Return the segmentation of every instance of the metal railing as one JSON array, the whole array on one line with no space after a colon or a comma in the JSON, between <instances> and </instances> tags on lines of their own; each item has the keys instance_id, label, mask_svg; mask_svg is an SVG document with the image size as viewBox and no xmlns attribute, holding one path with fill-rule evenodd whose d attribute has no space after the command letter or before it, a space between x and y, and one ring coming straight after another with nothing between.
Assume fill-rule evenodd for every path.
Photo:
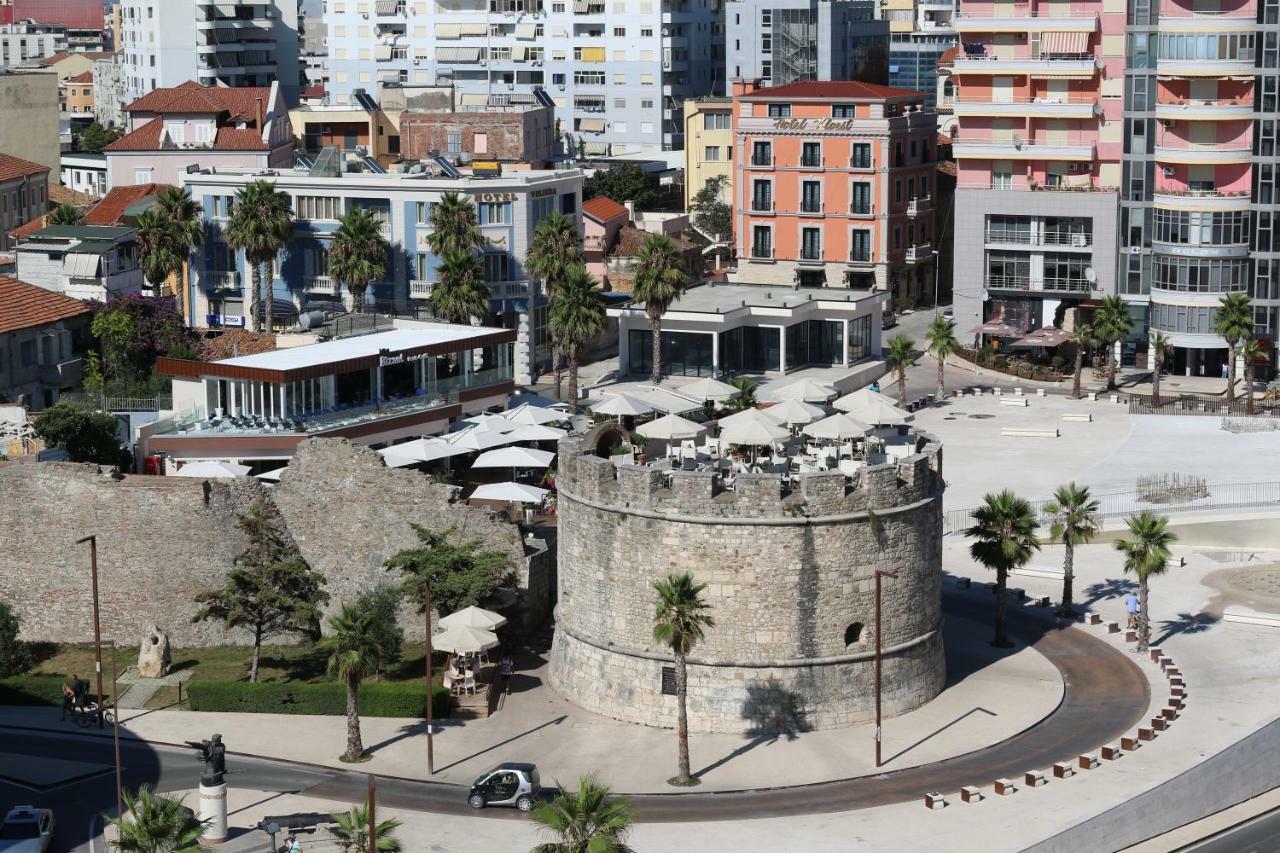
<instances>
[{"instance_id":1,"label":"metal railing","mask_svg":"<svg viewBox=\"0 0 1280 853\"><path fill-rule=\"evenodd\" d=\"M1137 491L1094 495L1100 505L1096 516L1101 520L1121 518L1146 510L1161 514L1210 511L1238 508L1280 506L1280 482L1210 484L1206 496L1183 499L1172 498L1164 502L1145 499ZM961 534L974 524L975 507L947 511L943 512L943 535ZM1047 540L1050 520L1045 511L1052 499L1030 501L1032 510L1041 526L1040 535Z\"/></svg>"},{"instance_id":2,"label":"metal railing","mask_svg":"<svg viewBox=\"0 0 1280 853\"><path fill-rule=\"evenodd\" d=\"M203 276L208 285L208 289L213 291L236 290L241 290L240 275L238 271L206 271Z\"/></svg>"},{"instance_id":3,"label":"metal railing","mask_svg":"<svg viewBox=\"0 0 1280 853\"><path fill-rule=\"evenodd\" d=\"M312 276L305 279L305 291L312 293L332 294L336 293L336 285L333 278L326 276Z\"/></svg>"},{"instance_id":4,"label":"metal railing","mask_svg":"<svg viewBox=\"0 0 1280 853\"><path fill-rule=\"evenodd\" d=\"M989 243L1007 243L1037 245L1059 245L1079 247L1089 247L1092 243L1092 235L1088 233L1061 231L1046 231L1034 232L1029 230L994 228L987 228L985 240Z\"/></svg>"},{"instance_id":5,"label":"metal railing","mask_svg":"<svg viewBox=\"0 0 1280 853\"><path fill-rule=\"evenodd\" d=\"M165 395L153 397L132 397L105 395L88 392L64 392L59 395L59 399L83 403L106 412L151 412L172 409L172 397Z\"/></svg>"},{"instance_id":6,"label":"metal railing","mask_svg":"<svg viewBox=\"0 0 1280 853\"><path fill-rule=\"evenodd\" d=\"M1134 414L1181 416L1209 416L1213 417L1275 419L1280 418L1280 401L1267 399L1255 400L1252 413L1245 401L1239 399L1229 403L1224 397L1208 395L1182 394L1162 394L1159 407L1155 406L1152 396L1131 394L1128 398L1129 413Z\"/></svg>"}]
</instances>

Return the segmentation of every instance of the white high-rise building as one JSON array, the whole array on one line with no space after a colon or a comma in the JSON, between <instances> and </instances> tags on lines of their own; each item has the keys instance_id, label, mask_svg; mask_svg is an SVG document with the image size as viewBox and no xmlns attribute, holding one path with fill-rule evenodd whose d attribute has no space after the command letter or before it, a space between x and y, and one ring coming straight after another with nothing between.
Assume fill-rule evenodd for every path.
<instances>
[{"instance_id":1,"label":"white high-rise building","mask_svg":"<svg viewBox=\"0 0 1280 853\"><path fill-rule=\"evenodd\" d=\"M330 0L326 7L330 99L337 103L351 102L354 90L362 89L375 98L388 86L453 85L461 106L535 102L534 90L540 86L554 100L561 138L588 154L621 154L682 148L682 100L723 89L724 12L719 0Z\"/></svg>"},{"instance_id":2,"label":"white high-rise building","mask_svg":"<svg viewBox=\"0 0 1280 853\"><path fill-rule=\"evenodd\" d=\"M294 0L120 0L121 32L117 41L124 70L126 104L158 88L172 88L191 80L203 85L254 86L264 87L278 81L288 103L296 104L299 82L298 2Z\"/></svg>"}]
</instances>

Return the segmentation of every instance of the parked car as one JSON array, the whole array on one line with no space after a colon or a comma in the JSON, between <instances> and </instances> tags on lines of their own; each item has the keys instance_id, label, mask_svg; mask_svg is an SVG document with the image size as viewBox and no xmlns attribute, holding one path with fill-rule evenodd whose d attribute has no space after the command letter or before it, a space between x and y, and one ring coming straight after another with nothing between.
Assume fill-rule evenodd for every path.
<instances>
[{"instance_id":1,"label":"parked car","mask_svg":"<svg viewBox=\"0 0 1280 853\"><path fill-rule=\"evenodd\" d=\"M0 825L0 851L7 853L46 853L50 848L54 830L54 816L52 810L36 808L28 805L12 807Z\"/></svg>"},{"instance_id":2,"label":"parked car","mask_svg":"<svg viewBox=\"0 0 1280 853\"><path fill-rule=\"evenodd\" d=\"M480 776L470 788L468 802L474 808L479 809L489 805L513 806L525 812L531 811L541 794L540 780L536 766L531 763L504 763Z\"/></svg>"}]
</instances>

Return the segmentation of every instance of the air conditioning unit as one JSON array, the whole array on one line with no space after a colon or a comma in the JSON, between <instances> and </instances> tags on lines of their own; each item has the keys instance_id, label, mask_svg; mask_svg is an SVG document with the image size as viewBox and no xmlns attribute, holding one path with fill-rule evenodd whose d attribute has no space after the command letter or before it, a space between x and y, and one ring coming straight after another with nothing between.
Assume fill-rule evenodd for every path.
<instances>
[{"instance_id":1,"label":"air conditioning unit","mask_svg":"<svg viewBox=\"0 0 1280 853\"><path fill-rule=\"evenodd\" d=\"M1173 177L1176 173L1175 167L1169 166L1162 166L1162 174L1166 177Z\"/></svg>"}]
</instances>

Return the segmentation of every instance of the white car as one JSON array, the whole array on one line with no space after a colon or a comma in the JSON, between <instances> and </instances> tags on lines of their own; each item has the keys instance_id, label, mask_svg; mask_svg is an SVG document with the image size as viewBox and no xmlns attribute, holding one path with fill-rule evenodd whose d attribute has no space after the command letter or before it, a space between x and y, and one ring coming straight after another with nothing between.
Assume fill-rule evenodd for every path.
<instances>
[{"instance_id":1,"label":"white car","mask_svg":"<svg viewBox=\"0 0 1280 853\"><path fill-rule=\"evenodd\" d=\"M44 853L50 848L54 830L54 818L52 810L36 808L32 806L16 806L9 811L0 827L0 850L4 853Z\"/></svg>"}]
</instances>

